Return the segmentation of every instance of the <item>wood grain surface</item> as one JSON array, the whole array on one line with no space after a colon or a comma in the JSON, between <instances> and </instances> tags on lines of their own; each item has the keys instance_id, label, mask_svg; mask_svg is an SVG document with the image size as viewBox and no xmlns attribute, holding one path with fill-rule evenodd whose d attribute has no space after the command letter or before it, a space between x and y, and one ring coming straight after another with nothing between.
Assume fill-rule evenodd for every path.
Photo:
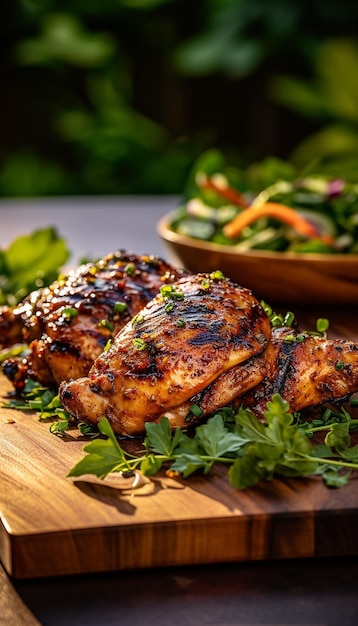
<instances>
[{"instance_id":1,"label":"wood grain surface","mask_svg":"<svg viewBox=\"0 0 358 626\"><path fill-rule=\"evenodd\" d=\"M102 482L93 477L66 478L68 471L83 455L84 440L75 429L61 439L50 433L49 423L39 422L38 415L0 408L0 508L1 514L0 537L0 557L7 572L15 578L24 578L193 564L358 554L358 472L353 476L349 484L340 490L328 489L318 477L290 480L274 480L240 492L229 486L225 469L217 468L210 477L194 476L186 480L175 480L162 475L135 485L132 480L113 476ZM353 332L354 318L353 313L348 316L336 316L331 335L357 339ZM0 395L5 398L10 389L9 382L0 376Z\"/></svg>"}]
</instances>

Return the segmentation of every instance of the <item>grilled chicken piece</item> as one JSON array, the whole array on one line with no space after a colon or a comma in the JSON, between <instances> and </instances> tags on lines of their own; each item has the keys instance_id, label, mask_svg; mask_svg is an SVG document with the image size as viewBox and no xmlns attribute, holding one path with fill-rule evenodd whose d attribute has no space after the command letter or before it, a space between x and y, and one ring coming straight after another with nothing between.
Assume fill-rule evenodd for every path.
<instances>
[{"instance_id":1,"label":"grilled chicken piece","mask_svg":"<svg viewBox=\"0 0 358 626\"><path fill-rule=\"evenodd\" d=\"M247 393L236 398L234 405L249 407L258 418L262 418L267 404L275 393L279 393L290 405L290 411L295 412L327 402L342 401L358 390L358 344L347 340L329 340L318 336L302 333L298 330L283 328L272 329L271 341L264 355L267 365L267 374L260 384Z\"/></svg>"},{"instance_id":2,"label":"grilled chicken piece","mask_svg":"<svg viewBox=\"0 0 358 626\"><path fill-rule=\"evenodd\" d=\"M264 353L254 356L246 361L235 366L222 374L209 385L200 392L190 398L186 402L165 412L165 416L169 418L171 428L186 428L207 416L215 412L221 407L227 406L231 404L238 394L243 394L259 384L265 377L267 370L267 365Z\"/></svg>"},{"instance_id":3,"label":"grilled chicken piece","mask_svg":"<svg viewBox=\"0 0 358 626\"><path fill-rule=\"evenodd\" d=\"M3 346L8 346L15 342L24 342L30 345L30 354L24 359L6 359L2 370L20 392L27 377L33 378L47 386L57 386L61 381L87 375L90 368L109 340L156 295L163 284L173 282L183 275L183 271L176 269L158 257L150 256L139 256L121 251L108 255L97 263L84 264L47 288L34 292L13 310L5 307L0 312L0 341Z\"/></svg>"},{"instance_id":4,"label":"grilled chicken piece","mask_svg":"<svg viewBox=\"0 0 358 626\"><path fill-rule=\"evenodd\" d=\"M256 376L237 367L263 352L267 345L271 332L269 320L259 303L248 290L219 275L215 273L185 277L172 286L167 286L115 337L111 346L96 360L87 377L61 384L59 391L61 401L66 410L82 421L96 423L105 415L118 435L138 435L144 433L146 421L158 421L164 415L171 415L175 425L186 426L196 420L190 412L191 401L201 404L205 413L229 402L237 392L248 388L247 379L251 376L251 384L259 383L264 374L264 369L256 364Z\"/></svg>"}]
</instances>

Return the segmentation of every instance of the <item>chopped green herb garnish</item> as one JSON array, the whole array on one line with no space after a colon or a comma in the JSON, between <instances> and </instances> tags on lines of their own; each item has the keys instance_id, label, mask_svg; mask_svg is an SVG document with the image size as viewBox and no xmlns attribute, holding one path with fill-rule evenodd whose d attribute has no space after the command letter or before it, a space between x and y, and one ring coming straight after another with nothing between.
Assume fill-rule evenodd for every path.
<instances>
[{"instance_id":1,"label":"chopped green herb garnish","mask_svg":"<svg viewBox=\"0 0 358 626\"><path fill-rule=\"evenodd\" d=\"M103 351L104 353L108 352L108 351L110 348L112 344L112 339L108 339L108 340L104 347Z\"/></svg>"},{"instance_id":2,"label":"chopped green herb garnish","mask_svg":"<svg viewBox=\"0 0 358 626\"><path fill-rule=\"evenodd\" d=\"M54 390L44 387L39 383L30 379L26 379L24 388L20 397L16 396L3 404L3 408L7 408L25 411L38 411L40 421L45 421L49 419L54 420L58 420L50 426L50 431L55 434L62 434L67 428L72 418L69 413L64 410L60 401L59 397ZM57 421L60 422L57 427Z\"/></svg>"},{"instance_id":3,"label":"chopped green herb garnish","mask_svg":"<svg viewBox=\"0 0 358 626\"><path fill-rule=\"evenodd\" d=\"M207 290L210 288L210 280L207 278L203 278L201 282L201 285L202 289Z\"/></svg>"},{"instance_id":4,"label":"chopped green herb garnish","mask_svg":"<svg viewBox=\"0 0 358 626\"><path fill-rule=\"evenodd\" d=\"M78 310L74 308L70 307L66 307L61 311L61 315L66 318L71 319L77 316L78 314Z\"/></svg>"},{"instance_id":5,"label":"chopped green herb garnish","mask_svg":"<svg viewBox=\"0 0 358 626\"><path fill-rule=\"evenodd\" d=\"M338 370L343 370L345 368L345 364L342 360L338 360L335 364L335 368Z\"/></svg>"},{"instance_id":6,"label":"chopped green herb garnish","mask_svg":"<svg viewBox=\"0 0 358 626\"><path fill-rule=\"evenodd\" d=\"M147 343L142 339L137 337L135 338L134 338L132 342L135 349L139 351L142 351L146 349L147 345Z\"/></svg>"},{"instance_id":7,"label":"chopped green herb garnish","mask_svg":"<svg viewBox=\"0 0 358 626\"><path fill-rule=\"evenodd\" d=\"M274 312L272 308L269 304L262 300L260 303L266 314L270 320L271 326L276 327L293 327L296 321L294 313L288 312L284 315Z\"/></svg>"},{"instance_id":8,"label":"chopped green herb garnish","mask_svg":"<svg viewBox=\"0 0 358 626\"><path fill-rule=\"evenodd\" d=\"M215 270L215 271L210 273L210 278L213 280L224 280L225 278L225 276L221 270Z\"/></svg>"},{"instance_id":9,"label":"chopped green herb garnish","mask_svg":"<svg viewBox=\"0 0 358 626\"><path fill-rule=\"evenodd\" d=\"M108 320L104 319L99 322L98 321L97 327L100 328L105 328L113 332L114 328L114 325Z\"/></svg>"},{"instance_id":10,"label":"chopped green herb garnish","mask_svg":"<svg viewBox=\"0 0 358 626\"><path fill-rule=\"evenodd\" d=\"M329 327L329 321L325 318L318 318L316 322L316 326L317 332L322 333L320 334L325 334Z\"/></svg>"},{"instance_id":11,"label":"chopped green herb garnish","mask_svg":"<svg viewBox=\"0 0 358 626\"><path fill-rule=\"evenodd\" d=\"M160 294L161 294L163 298L180 299L184 299L184 293L181 291L175 288L171 285L163 285L160 289Z\"/></svg>"},{"instance_id":12,"label":"chopped green herb garnish","mask_svg":"<svg viewBox=\"0 0 358 626\"><path fill-rule=\"evenodd\" d=\"M87 423L81 422L79 422L77 426L82 435L88 437L94 438L99 436L99 432L97 427L95 425Z\"/></svg>"},{"instance_id":13,"label":"chopped green herb garnish","mask_svg":"<svg viewBox=\"0 0 358 626\"><path fill-rule=\"evenodd\" d=\"M120 314L124 312L128 309L128 307L127 303L117 301L119 302L115 302L113 308L114 313L120 313Z\"/></svg>"},{"instance_id":14,"label":"chopped green herb garnish","mask_svg":"<svg viewBox=\"0 0 358 626\"><path fill-rule=\"evenodd\" d=\"M135 269L136 269L134 264L133 263L129 263L125 266L124 271L128 274L126 275L133 276L135 273Z\"/></svg>"},{"instance_id":15,"label":"chopped green herb garnish","mask_svg":"<svg viewBox=\"0 0 358 626\"><path fill-rule=\"evenodd\" d=\"M144 317L139 313L133 317L131 322L132 326L135 326L141 323L144 319Z\"/></svg>"},{"instance_id":16,"label":"chopped green herb garnish","mask_svg":"<svg viewBox=\"0 0 358 626\"><path fill-rule=\"evenodd\" d=\"M201 416L203 412L199 405L195 404L192 404L190 408L190 412L193 416L198 417L200 417Z\"/></svg>"},{"instance_id":17,"label":"chopped green herb garnish","mask_svg":"<svg viewBox=\"0 0 358 626\"><path fill-rule=\"evenodd\" d=\"M56 435L60 437L64 435L68 429L69 421L65 419L59 419L59 420L51 424L49 429L51 433Z\"/></svg>"}]
</instances>

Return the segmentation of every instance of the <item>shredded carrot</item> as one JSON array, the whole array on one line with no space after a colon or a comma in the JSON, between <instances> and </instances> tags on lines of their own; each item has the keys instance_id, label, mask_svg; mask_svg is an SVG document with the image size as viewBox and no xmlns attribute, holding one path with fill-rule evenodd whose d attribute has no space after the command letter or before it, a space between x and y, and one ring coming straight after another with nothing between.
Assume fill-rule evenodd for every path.
<instances>
[{"instance_id":1,"label":"shredded carrot","mask_svg":"<svg viewBox=\"0 0 358 626\"><path fill-rule=\"evenodd\" d=\"M238 215L230 222L225 225L223 229L225 236L232 238L239 236L243 229L261 217L270 217L275 218L288 224L301 234L309 238L316 238L320 236L316 228L311 223L306 220L296 211L292 208L282 204L273 202L267 202L262 205L256 206L251 206L247 208Z\"/></svg>"},{"instance_id":2,"label":"shredded carrot","mask_svg":"<svg viewBox=\"0 0 358 626\"><path fill-rule=\"evenodd\" d=\"M231 203L243 208L247 208L247 203L241 193L227 184L223 185L219 184L215 181L214 177L209 177L204 174L202 174L198 177L197 182L198 186L202 189L208 189L214 191L223 197L231 202Z\"/></svg>"},{"instance_id":3,"label":"shredded carrot","mask_svg":"<svg viewBox=\"0 0 358 626\"><path fill-rule=\"evenodd\" d=\"M210 189L244 210L239 214L230 222L224 226L223 231L224 235L231 238L239 236L243 229L261 217L270 217L275 218L290 225L299 233L309 238L317 238L329 245L333 244L333 237L328 234L320 236L319 232L315 226L305 219L294 209L281 203L273 202L265 202L264 204L248 206L247 202L242 194L228 184L218 184L214 177L209 177L202 173L197 180L198 186L202 189Z\"/></svg>"}]
</instances>

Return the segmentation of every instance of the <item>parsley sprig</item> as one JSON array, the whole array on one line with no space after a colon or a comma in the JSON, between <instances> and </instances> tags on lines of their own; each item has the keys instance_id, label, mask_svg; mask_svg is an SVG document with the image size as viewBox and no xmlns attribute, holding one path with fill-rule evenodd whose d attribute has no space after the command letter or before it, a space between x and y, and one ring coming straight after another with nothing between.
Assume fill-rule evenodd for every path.
<instances>
[{"instance_id":1,"label":"parsley sprig","mask_svg":"<svg viewBox=\"0 0 358 626\"><path fill-rule=\"evenodd\" d=\"M196 427L193 436L179 429L171 430L168 418L163 417L159 423L146 423L146 434L143 453L138 456L126 452L120 445L107 419L101 418L98 429L105 438L86 444L83 449L87 454L69 471L68 477L76 477L86 474L93 474L102 479L112 472L125 473L139 469L145 475L155 475L162 467L171 475L180 475L185 479L199 470L207 475L217 463L228 465L228 481L236 488L241 490L263 481L270 481L274 476L301 477L317 474L322 476L327 485L339 487L349 481L350 471L358 469L358 446L350 446L350 429L358 423L347 414L344 422L327 423L324 427L327 431L324 444L315 447L310 440L310 427L295 423L295 418L289 411L289 404L276 393L269 403L264 416L267 423L260 423L250 410L242 408L236 413L227 408L216 413L203 424Z\"/></svg>"},{"instance_id":2,"label":"parsley sprig","mask_svg":"<svg viewBox=\"0 0 358 626\"><path fill-rule=\"evenodd\" d=\"M31 379L26 379L25 384L20 396L15 395L6 402L2 404L3 408L13 409L26 412L33 411L37 412L39 420L43 422L50 421L52 422L49 427L51 433L61 437L66 434L70 427L75 426L79 430L81 434L87 437L97 437L99 433L98 429L91 424L80 422L76 422L74 418L63 408L58 395L55 390L45 387L38 382Z\"/></svg>"}]
</instances>

